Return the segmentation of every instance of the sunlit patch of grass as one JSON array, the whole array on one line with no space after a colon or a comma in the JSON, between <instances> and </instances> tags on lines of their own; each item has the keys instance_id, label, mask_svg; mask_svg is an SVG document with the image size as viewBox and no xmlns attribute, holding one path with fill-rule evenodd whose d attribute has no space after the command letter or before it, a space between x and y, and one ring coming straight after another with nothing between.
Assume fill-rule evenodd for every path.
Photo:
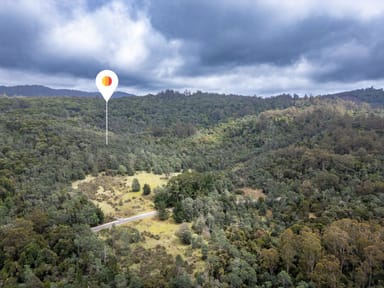
<instances>
[{"instance_id":1,"label":"sunlit patch of grass","mask_svg":"<svg viewBox=\"0 0 384 288\"><path fill-rule=\"evenodd\" d=\"M92 201L95 205L99 206L106 216L107 215L114 215L115 209L110 205L108 203L102 202L101 203L96 201Z\"/></svg>"},{"instance_id":2,"label":"sunlit patch of grass","mask_svg":"<svg viewBox=\"0 0 384 288\"><path fill-rule=\"evenodd\" d=\"M191 245L183 245L180 240L176 235L176 233L180 227L180 224L176 224L173 220L161 221L156 218L158 217L154 217L124 224L122 227L133 227L139 230L140 233L147 232L151 233L155 237L145 236L145 241L133 245L138 245L142 246L146 249L150 249L155 248L158 244L166 248L166 252L174 257L180 255L189 263L193 264L195 272L202 272L205 268L205 262L201 260L201 249L197 248L193 250Z\"/></svg>"},{"instance_id":3,"label":"sunlit patch of grass","mask_svg":"<svg viewBox=\"0 0 384 288\"><path fill-rule=\"evenodd\" d=\"M132 176L107 176L101 173L98 177L88 176L83 180L77 181L72 184L73 189L87 196L94 204L99 206L107 217L107 218L122 218L154 210L153 197L153 191L158 187L165 185L168 181L170 177L177 174L165 175L158 175L146 172L139 172ZM138 179L141 189L139 192L131 192L132 182L134 178ZM143 196L142 193L144 184L148 184L151 188L152 193L147 196Z\"/></svg>"}]
</instances>

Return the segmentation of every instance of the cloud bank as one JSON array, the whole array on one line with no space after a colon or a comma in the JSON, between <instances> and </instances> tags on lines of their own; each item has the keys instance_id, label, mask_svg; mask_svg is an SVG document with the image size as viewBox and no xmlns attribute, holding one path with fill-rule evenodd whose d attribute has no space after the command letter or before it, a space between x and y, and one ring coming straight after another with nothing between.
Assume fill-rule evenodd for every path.
<instances>
[{"instance_id":1,"label":"cloud bank","mask_svg":"<svg viewBox=\"0 0 384 288\"><path fill-rule=\"evenodd\" d=\"M118 73L121 85L126 91L141 94L167 89L189 90L200 90L251 95L270 95L284 92L309 93L315 94L371 86L382 87L384 83L384 41L382 35L384 31L384 5L383 1L371 0L354 2L341 0L304 0L288 1L266 0L135 0L98 1L84 0L65 1L51 0L2 0L0 4L0 74L2 85L26 84L40 84L59 87L94 90L94 77L100 69L113 69Z\"/></svg>"}]
</instances>

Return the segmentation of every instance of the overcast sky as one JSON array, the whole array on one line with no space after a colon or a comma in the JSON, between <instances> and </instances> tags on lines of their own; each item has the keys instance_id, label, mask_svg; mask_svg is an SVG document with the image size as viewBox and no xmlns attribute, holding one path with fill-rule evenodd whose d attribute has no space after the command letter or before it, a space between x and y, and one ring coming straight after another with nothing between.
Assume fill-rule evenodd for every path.
<instances>
[{"instance_id":1,"label":"overcast sky","mask_svg":"<svg viewBox=\"0 0 384 288\"><path fill-rule=\"evenodd\" d=\"M94 80L97 73L103 69L112 69L120 76L119 90L140 94L170 89L182 91L186 89L249 95L273 95L281 93L318 94L373 86L380 89L384 84L384 1L377 0L352 1L348 0L138 0L32 0L0 0L0 85L38 84L58 88L69 88L96 91Z\"/></svg>"}]
</instances>

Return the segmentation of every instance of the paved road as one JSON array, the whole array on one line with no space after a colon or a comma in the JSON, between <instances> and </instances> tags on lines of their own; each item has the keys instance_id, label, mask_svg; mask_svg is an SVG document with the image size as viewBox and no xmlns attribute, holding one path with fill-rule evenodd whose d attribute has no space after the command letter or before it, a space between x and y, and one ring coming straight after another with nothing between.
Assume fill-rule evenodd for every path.
<instances>
[{"instance_id":1,"label":"paved road","mask_svg":"<svg viewBox=\"0 0 384 288\"><path fill-rule=\"evenodd\" d=\"M93 232L97 232L104 229L108 229L112 227L113 226L115 226L142 219L152 217L157 215L159 213L156 211L151 211L149 212L148 212L125 218L121 218L114 221L110 222L97 226L91 228L91 229Z\"/></svg>"}]
</instances>

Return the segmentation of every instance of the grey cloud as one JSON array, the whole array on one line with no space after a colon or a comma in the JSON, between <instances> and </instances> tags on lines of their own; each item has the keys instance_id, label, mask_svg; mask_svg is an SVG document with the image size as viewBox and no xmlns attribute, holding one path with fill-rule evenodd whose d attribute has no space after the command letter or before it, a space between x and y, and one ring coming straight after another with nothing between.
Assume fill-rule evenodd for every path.
<instances>
[{"instance_id":1,"label":"grey cloud","mask_svg":"<svg viewBox=\"0 0 384 288\"><path fill-rule=\"evenodd\" d=\"M0 10L0 33L1 37L0 52L0 66L5 67L16 67L25 68L33 66L34 62L34 57L36 50L36 39L40 32L41 28L40 23L28 18L28 15L22 14L12 14L5 10Z\"/></svg>"},{"instance_id":2,"label":"grey cloud","mask_svg":"<svg viewBox=\"0 0 384 288\"><path fill-rule=\"evenodd\" d=\"M153 86L152 81L146 74L146 71L138 70L134 72L119 71L118 67L111 67L103 61L103 57L108 57L108 55L72 55L68 56L65 51L58 51L51 47L49 42L50 40L46 34L52 25L56 25L60 22L52 22L51 15L36 15L36 10L32 13L18 3L7 2L6 5L0 4L0 33L1 37L0 52L0 68L5 68L29 71L32 73L37 72L46 73L50 75L59 75L93 79L97 71L108 68L116 70L121 78L120 82L122 85L142 87L149 86ZM73 17L74 9L64 2L58 2L51 7L42 8L41 11L53 14L59 12L61 17L60 21L68 21ZM88 4L80 7L90 9L82 12L86 13L102 7L99 5L105 5L110 4L110 1L92 1L84 2L78 2ZM157 51L158 55L153 55L152 60L160 61L163 54L167 53L162 46ZM137 15L135 10L130 9L133 19L136 19ZM76 47L77 43L72 43L72 47ZM56 11L48 11L51 8ZM85 33L83 37L88 37Z\"/></svg>"},{"instance_id":3,"label":"grey cloud","mask_svg":"<svg viewBox=\"0 0 384 288\"><path fill-rule=\"evenodd\" d=\"M309 14L302 19L293 20L288 23L279 20L276 15L270 15L266 9L256 3L252 9L234 9L234 6L220 5L220 1L152 0L150 7L151 18L154 27L170 38L179 38L194 44L194 63L189 63L188 68L183 70L186 75L193 75L193 73L212 73L212 71L245 65L253 65L268 64L282 67L291 65L304 57L320 67L330 64L335 66L334 70L318 72L308 76L317 81L329 80L352 81L368 78L377 78L384 77L384 70L373 64L382 62L384 45L377 37L380 32L384 32L384 23L375 23L368 21L364 22L346 17L334 18L328 15L314 14ZM323 52L351 40L355 40L370 50L368 59L353 58L343 59L328 57Z\"/></svg>"}]
</instances>

